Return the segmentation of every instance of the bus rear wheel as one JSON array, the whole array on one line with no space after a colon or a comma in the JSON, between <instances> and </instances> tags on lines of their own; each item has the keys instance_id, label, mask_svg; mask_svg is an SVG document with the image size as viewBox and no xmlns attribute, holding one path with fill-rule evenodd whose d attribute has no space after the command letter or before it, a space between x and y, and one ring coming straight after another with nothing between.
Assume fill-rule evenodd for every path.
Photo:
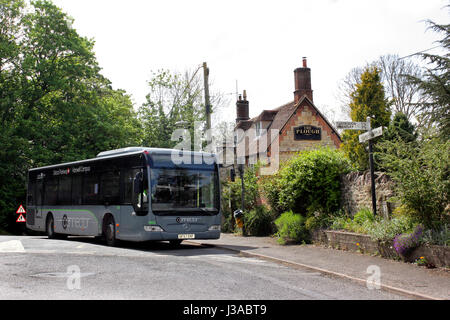
<instances>
[{"instance_id":1,"label":"bus rear wheel","mask_svg":"<svg viewBox=\"0 0 450 320\"><path fill-rule=\"evenodd\" d=\"M114 218L111 216L110 216L105 220L104 225L104 233L105 241L108 246L116 246L117 244L117 240L115 236L116 231L115 229L115 225Z\"/></svg>"}]
</instances>

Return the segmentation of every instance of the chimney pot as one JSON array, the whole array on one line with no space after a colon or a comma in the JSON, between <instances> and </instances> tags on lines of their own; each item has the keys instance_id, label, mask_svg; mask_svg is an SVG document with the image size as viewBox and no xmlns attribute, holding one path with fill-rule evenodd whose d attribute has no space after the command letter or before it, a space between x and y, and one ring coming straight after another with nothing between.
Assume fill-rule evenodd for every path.
<instances>
[{"instance_id":1,"label":"chimney pot","mask_svg":"<svg viewBox=\"0 0 450 320\"><path fill-rule=\"evenodd\" d=\"M303 57L303 68L298 68L294 70L295 84L294 100L296 104L305 94L313 102L313 91L311 87L311 69L307 67L307 61L306 57Z\"/></svg>"},{"instance_id":2,"label":"chimney pot","mask_svg":"<svg viewBox=\"0 0 450 320\"><path fill-rule=\"evenodd\" d=\"M249 103L247 100L247 95L245 89L243 92L244 98L242 101L242 96L240 93L239 98L239 99L236 104L236 113L237 117L236 120L236 124L237 124L241 121L245 121L250 119L249 116Z\"/></svg>"}]
</instances>

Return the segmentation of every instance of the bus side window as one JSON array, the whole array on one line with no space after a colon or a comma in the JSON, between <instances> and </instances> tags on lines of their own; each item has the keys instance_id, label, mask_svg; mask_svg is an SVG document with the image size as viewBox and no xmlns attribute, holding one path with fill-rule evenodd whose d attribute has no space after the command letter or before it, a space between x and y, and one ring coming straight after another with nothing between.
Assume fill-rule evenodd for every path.
<instances>
[{"instance_id":1,"label":"bus side window","mask_svg":"<svg viewBox=\"0 0 450 320\"><path fill-rule=\"evenodd\" d=\"M27 201L27 205L30 206L34 206L35 204L34 198L35 200L36 183L35 181L31 181L31 178L28 184Z\"/></svg>"},{"instance_id":2,"label":"bus side window","mask_svg":"<svg viewBox=\"0 0 450 320\"><path fill-rule=\"evenodd\" d=\"M106 202L110 204L118 204L120 197L120 173L117 169L112 171L102 173L100 181L101 191L101 201Z\"/></svg>"},{"instance_id":3,"label":"bus side window","mask_svg":"<svg viewBox=\"0 0 450 320\"><path fill-rule=\"evenodd\" d=\"M42 205L43 195L43 189L44 185L43 184L43 180L41 179L36 182L36 195L35 200L36 198L36 204L37 206L41 206Z\"/></svg>"},{"instance_id":4,"label":"bus side window","mask_svg":"<svg viewBox=\"0 0 450 320\"><path fill-rule=\"evenodd\" d=\"M71 193L72 177L70 176L61 176L59 177L58 198L58 204L61 205L70 205L71 203Z\"/></svg>"},{"instance_id":5,"label":"bus side window","mask_svg":"<svg viewBox=\"0 0 450 320\"><path fill-rule=\"evenodd\" d=\"M81 205L82 203L82 188L83 176L81 175L74 175L72 181L72 205Z\"/></svg>"},{"instance_id":6,"label":"bus side window","mask_svg":"<svg viewBox=\"0 0 450 320\"><path fill-rule=\"evenodd\" d=\"M93 175L87 175L84 177L83 190L83 204L90 204L94 205L97 204L99 189L99 180L97 175L95 174L91 174Z\"/></svg>"},{"instance_id":7,"label":"bus side window","mask_svg":"<svg viewBox=\"0 0 450 320\"><path fill-rule=\"evenodd\" d=\"M49 176L47 180L45 181L44 192L44 205L47 205L52 206L57 204L58 186L58 181L57 177Z\"/></svg>"}]
</instances>

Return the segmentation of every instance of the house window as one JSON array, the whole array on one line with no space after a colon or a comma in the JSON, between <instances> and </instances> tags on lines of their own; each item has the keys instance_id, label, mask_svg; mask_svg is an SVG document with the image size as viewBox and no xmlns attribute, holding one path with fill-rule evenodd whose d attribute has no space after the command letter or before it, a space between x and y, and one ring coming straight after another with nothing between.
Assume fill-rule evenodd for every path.
<instances>
[{"instance_id":1,"label":"house window","mask_svg":"<svg viewBox=\"0 0 450 320\"><path fill-rule=\"evenodd\" d=\"M256 122L255 127L256 131L256 135L258 138L261 134L261 122L259 121L260 122Z\"/></svg>"}]
</instances>

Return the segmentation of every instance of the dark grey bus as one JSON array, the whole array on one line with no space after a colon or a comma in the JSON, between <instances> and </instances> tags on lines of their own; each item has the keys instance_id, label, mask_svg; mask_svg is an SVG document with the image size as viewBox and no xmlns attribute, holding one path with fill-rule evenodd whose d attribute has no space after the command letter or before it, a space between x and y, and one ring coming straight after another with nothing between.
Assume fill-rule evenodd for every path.
<instances>
[{"instance_id":1,"label":"dark grey bus","mask_svg":"<svg viewBox=\"0 0 450 320\"><path fill-rule=\"evenodd\" d=\"M220 235L221 214L220 209L220 190L218 165L214 154L164 149L134 147L102 152L92 159L32 169L28 171L27 213L27 229L46 232L49 238L63 238L69 235L103 237L108 245L115 246L117 239L131 241L168 240L173 244L179 244L185 239L218 239ZM172 154L183 155L183 161L172 161Z\"/></svg>"}]
</instances>

